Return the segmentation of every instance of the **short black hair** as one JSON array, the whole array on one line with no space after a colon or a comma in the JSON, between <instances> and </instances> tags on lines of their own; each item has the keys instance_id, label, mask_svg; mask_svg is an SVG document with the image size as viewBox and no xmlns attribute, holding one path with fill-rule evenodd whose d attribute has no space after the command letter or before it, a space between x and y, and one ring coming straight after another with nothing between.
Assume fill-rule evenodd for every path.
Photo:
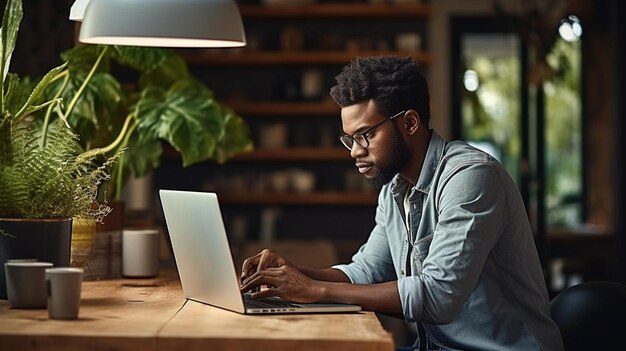
<instances>
[{"instance_id":1,"label":"short black hair","mask_svg":"<svg viewBox=\"0 0 626 351\"><path fill-rule=\"evenodd\" d=\"M339 106L344 107L372 99L375 103L380 113L389 116L404 110L415 109L422 120L427 126L430 118L430 100L427 82L421 71L417 62L410 57L378 56L376 57L361 57L354 60L344 67L341 73L335 77L337 84L331 88L330 95Z\"/></svg>"}]
</instances>

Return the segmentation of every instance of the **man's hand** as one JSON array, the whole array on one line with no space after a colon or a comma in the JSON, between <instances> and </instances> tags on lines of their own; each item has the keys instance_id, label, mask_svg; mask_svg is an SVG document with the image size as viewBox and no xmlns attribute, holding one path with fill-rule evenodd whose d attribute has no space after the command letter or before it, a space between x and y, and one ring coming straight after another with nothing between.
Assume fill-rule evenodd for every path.
<instances>
[{"instance_id":1,"label":"man's hand","mask_svg":"<svg viewBox=\"0 0 626 351\"><path fill-rule=\"evenodd\" d=\"M252 298L259 298L273 296L278 296L296 302L315 302L320 298L321 292L320 282L313 280L303 273L293 264L281 256L266 248L260 253L245 260L243 264L241 279L242 283L240 288L242 292L253 291ZM268 289L260 291L262 285L268 286Z\"/></svg>"},{"instance_id":2,"label":"man's hand","mask_svg":"<svg viewBox=\"0 0 626 351\"><path fill-rule=\"evenodd\" d=\"M255 291L252 295L253 298L260 298L273 296L277 296L291 301L303 303L319 302L323 294L322 283L310 278L291 265L283 265L279 267L272 267L260 270L254 273L248 277L242 282L241 291L244 292L251 290ZM259 291L255 289L262 285L267 285L268 289Z\"/></svg>"},{"instance_id":3,"label":"man's hand","mask_svg":"<svg viewBox=\"0 0 626 351\"><path fill-rule=\"evenodd\" d=\"M265 269L269 267L273 267L275 268L283 266L290 266L295 267L292 263L275 253L269 249L265 249L257 254L253 256L248 258L243 262L241 278L242 284L244 280L252 275L257 272Z\"/></svg>"},{"instance_id":4,"label":"man's hand","mask_svg":"<svg viewBox=\"0 0 626 351\"><path fill-rule=\"evenodd\" d=\"M364 310L368 310L401 315L402 309L396 280L377 284L352 284L348 278L341 270L332 268L326 269L320 269L300 268L266 248L260 253L245 260L243 264L241 292L253 291L252 298L259 298L277 296L294 302L309 303L323 301L331 301L340 303L357 304L362 306ZM266 285L268 289L259 291L259 286Z\"/></svg>"}]
</instances>

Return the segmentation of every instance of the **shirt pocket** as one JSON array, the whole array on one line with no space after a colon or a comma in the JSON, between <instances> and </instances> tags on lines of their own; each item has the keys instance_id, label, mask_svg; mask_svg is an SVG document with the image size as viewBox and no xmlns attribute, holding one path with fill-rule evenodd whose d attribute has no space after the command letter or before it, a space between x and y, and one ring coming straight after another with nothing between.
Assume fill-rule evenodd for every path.
<instances>
[{"instance_id":1,"label":"shirt pocket","mask_svg":"<svg viewBox=\"0 0 626 351\"><path fill-rule=\"evenodd\" d=\"M414 245L413 256L413 266L416 272L421 272L422 264L426 257L428 256L430 245L433 239L434 234L431 233L417 240Z\"/></svg>"}]
</instances>

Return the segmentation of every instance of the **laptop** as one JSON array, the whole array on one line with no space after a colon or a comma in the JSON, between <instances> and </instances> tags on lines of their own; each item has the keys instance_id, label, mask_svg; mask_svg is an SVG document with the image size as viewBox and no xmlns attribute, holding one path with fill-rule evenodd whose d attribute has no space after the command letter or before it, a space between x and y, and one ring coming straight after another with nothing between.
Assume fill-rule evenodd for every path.
<instances>
[{"instance_id":1,"label":"laptop","mask_svg":"<svg viewBox=\"0 0 626 351\"><path fill-rule=\"evenodd\" d=\"M241 294L239 281L234 264L219 205L217 194L208 192L197 192L166 190L160 190L160 198L185 298L243 314L302 313L331 313L360 311L361 307L357 305L330 303L294 303L278 298L251 299L248 294Z\"/></svg>"}]
</instances>

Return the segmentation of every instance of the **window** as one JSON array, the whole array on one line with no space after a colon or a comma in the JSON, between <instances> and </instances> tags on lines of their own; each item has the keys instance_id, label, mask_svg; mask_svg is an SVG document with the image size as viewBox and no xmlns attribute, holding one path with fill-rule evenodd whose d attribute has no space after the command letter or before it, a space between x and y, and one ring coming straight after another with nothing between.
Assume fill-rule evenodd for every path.
<instances>
[{"instance_id":1,"label":"window","mask_svg":"<svg viewBox=\"0 0 626 351\"><path fill-rule=\"evenodd\" d=\"M517 183L526 203L535 228L559 226L575 226L584 222L584 188L581 89L581 46L579 41L569 42L559 38L546 59L552 73L537 92L542 96L533 96L525 78L529 69L525 44L513 26L485 18L454 18L452 22L453 126L454 137L465 141L491 154L501 162ZM545 187L541 190L537 185L542 183Z\"/></svg>"},{"instance_id":2,"label":"window","mask_svg":"<svg viewBox=\"0 0 626 351\"><path fill-rule=\"evenodd\" d=\"M581 41L569 42L559 38L548 56L547 61L554 73L553 78L544 83L545 115L545 150L546 218L548 226L574 226L582 223L584 214L583 199L583 161L581 83Z\"/></svg>"},{"instance_id":3,"label":"window","mask_svg":"<svg viewBox=\"0 0 626 351\"><path fill-rule=\"evenodd\" d=\"M490 154L500 161L511 175L519 182L520 176L519 168L521 163L521 116L520 103L521 81L519 39L513 34L496 34L468 33L461 38L461 49L463 73L463 86L461 98L460 138L467 141L474 146Z\"/></svg>"}]
</instances>

